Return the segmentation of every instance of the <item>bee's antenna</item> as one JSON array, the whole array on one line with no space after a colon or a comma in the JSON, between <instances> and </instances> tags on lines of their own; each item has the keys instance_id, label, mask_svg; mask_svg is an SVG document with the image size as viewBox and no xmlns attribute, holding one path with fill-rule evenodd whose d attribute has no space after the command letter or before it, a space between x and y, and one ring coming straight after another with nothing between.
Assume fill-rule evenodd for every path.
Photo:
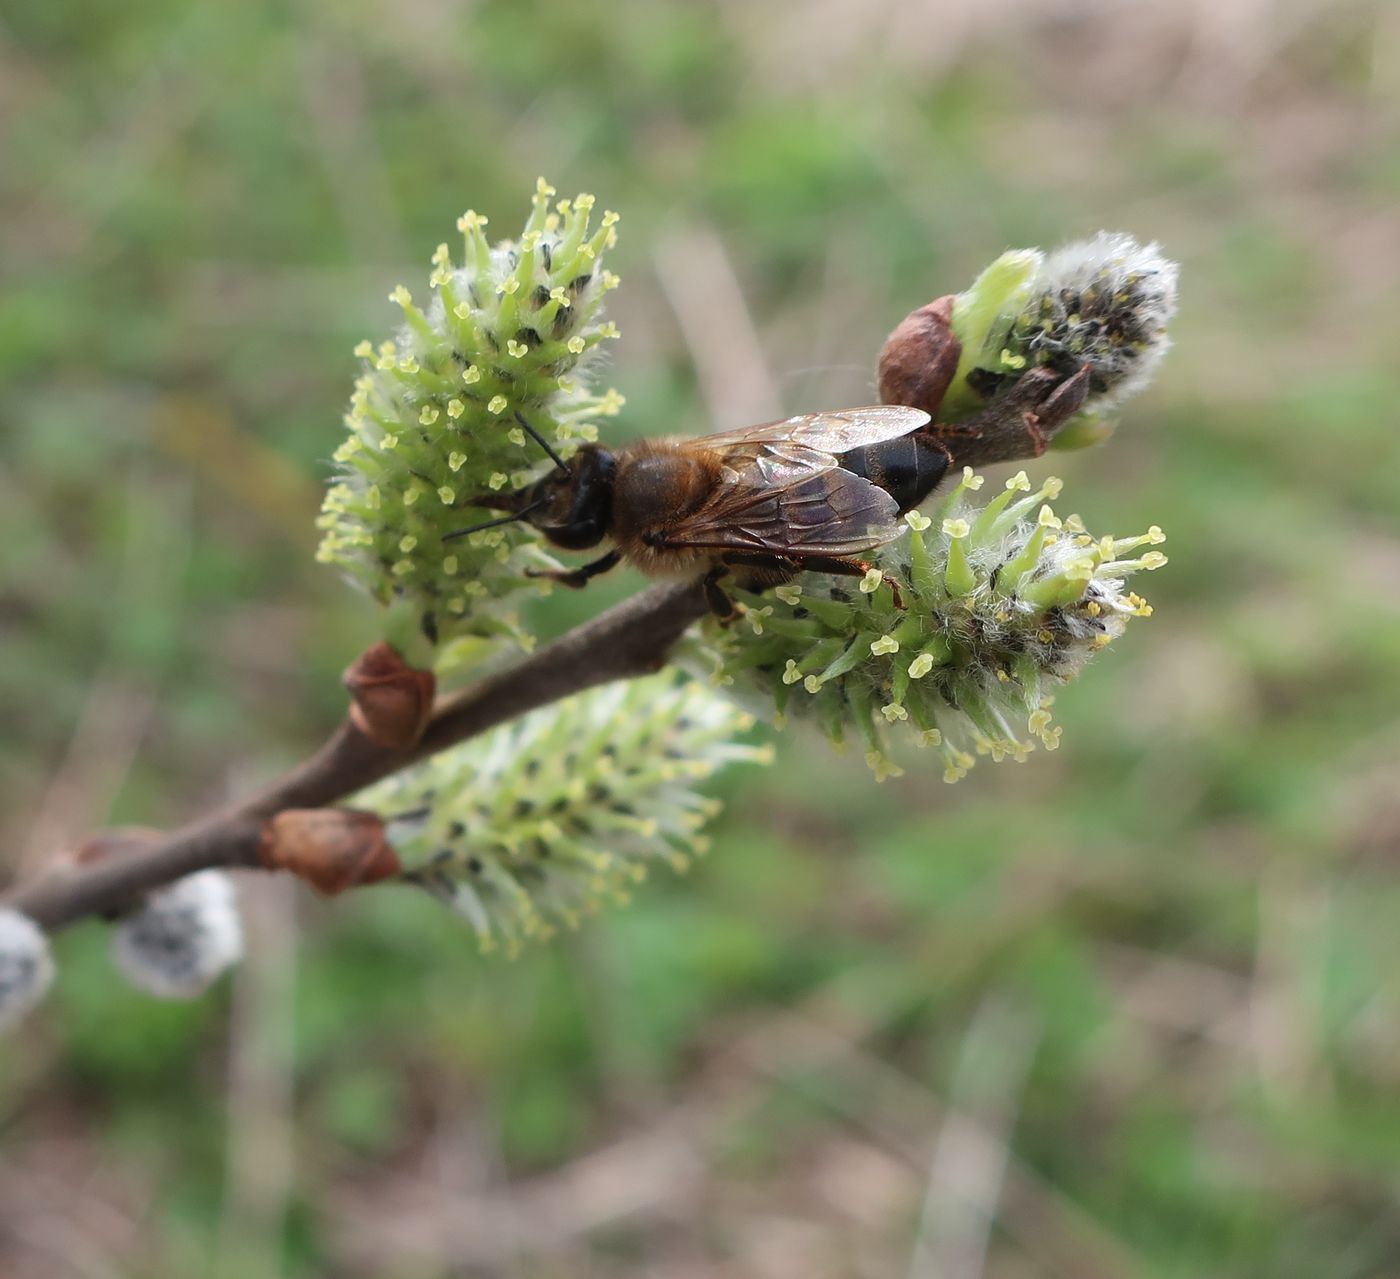
<instances>
[{"instance_id":1,"label":"bee's antenna","mask_svg":"<svg viewBox=\"0 0 1400 1279\"><path fill-rule=\"evenodd\" d=\"M549 497L543 497L516 512L445 534L441 540L445 542L463 537L473 533L521 520L528 514L549 502Z\"/></svg>"},{"instance_id":2,"label":"bee's antenna","mask_svg":"<svg viewBox=\"0 0 1400 1279\"><path fill-rule=\"evenodd\" d=\"M566 475L572 477L572 471L566 463L545 439L527 420L518 410L513 414L522 427L540 446L559 469Z\"/></svg>"}]
</instances>

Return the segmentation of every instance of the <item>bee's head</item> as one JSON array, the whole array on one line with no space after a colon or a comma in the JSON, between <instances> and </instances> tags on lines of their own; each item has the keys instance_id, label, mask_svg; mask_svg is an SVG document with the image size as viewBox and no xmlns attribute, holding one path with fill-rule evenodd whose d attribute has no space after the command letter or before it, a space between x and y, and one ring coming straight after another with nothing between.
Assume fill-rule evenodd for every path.
<instances>
[{"instance_id":1,"label":"bee's head","mask_svg":"<svg viewBox=\"0 0 1400 1279\"><path fill-rule=\"evenodd\" d=\"M596 545L609 531L612 513L612 484L615 465L613 455L596 443L582 446L571 463L566 463L521 413L515 414L521 426L549 456L556 469L524 488L506 493L485 494L470 500L470 505L505 511L507 515L444 534L444 542L518 520L527 522L557 546L567 550L582 550Z\"/></svg>"},{"instance_id":2,"label":"bee's head","mask_svg":"<svg viewBox=\"0 0 1400 1279\"><path fill-rule=\"evenodd\" d=\"M610 452L598 445L585 445L578 450L566 471L555 470L511 496L512 508L555 545L567 550L580 550L593 547L605 537L611 524L614 459Z\"/></svg>"}]
</instances>

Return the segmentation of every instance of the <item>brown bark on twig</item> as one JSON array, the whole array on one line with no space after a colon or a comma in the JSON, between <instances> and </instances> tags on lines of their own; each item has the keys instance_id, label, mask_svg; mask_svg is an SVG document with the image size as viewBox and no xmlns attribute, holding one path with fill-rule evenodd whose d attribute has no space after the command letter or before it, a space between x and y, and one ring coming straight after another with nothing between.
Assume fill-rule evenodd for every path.
<instances>
[{"instance_id":1,"label":"brown bark on twig","mask_svg":"<svg viewBox=\"0 0 1400 1279\"><path fill-rule=\"evenodd\" d=\"M52 931L88 916L121 908L147 891L209 866L259 868L265 823L285 810L326 808L418 760L532 710L597 685L654 671L664 664L668 650L685 629L707 611L698 583L658 585L590 620L506 670L438 700L418 741L402 749L374 744L346 717L314 754L261 791L171 833L129 856L69 867L4 895L0 905L18 910Z\"/></svg>"}]
</instances>

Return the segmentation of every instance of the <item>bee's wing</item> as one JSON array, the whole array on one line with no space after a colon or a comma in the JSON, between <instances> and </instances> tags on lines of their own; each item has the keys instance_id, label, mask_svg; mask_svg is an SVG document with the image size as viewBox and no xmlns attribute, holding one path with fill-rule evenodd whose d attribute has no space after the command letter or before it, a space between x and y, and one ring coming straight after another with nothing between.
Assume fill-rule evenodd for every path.
<instances>
[{"instance_id":1,"label":"bee's wing","mask_svg":"<svg viewBox=\"0 0 1400 1279\"><path fill-rule=\"evenodd\" d=\"M692 443L720 457L726 477L718 492L701 508L665 530L668 546L720 550L742 550L797 558L853 555L894 539L901 531L896 500L866 479L840 468L838 453L905 435L930 421L928 413L904 406L874 406L811 414L703 437Z\"/></svg>"},{"instance_id":2,"label":"bee's wing","mask_svg":"<svg viewBox=\"0 0 1400 1279\"><path fill-rule=\"evenodd\" d=\"M838 557L857 554L894 539L901 532L896 499L867 480L828 462L824 469L808 469L784 483L745 484L741 478L730 481L702 508L665 529L667 547L746 551L796 558L820 556Z\"/></svg>"},{"instance_id":3,"label":"bee's wing","mask_svg":"<svg viewBox=\"0 0 1400 1279\"><path fill-rule=\"evenodd\" d=\"M723 453L759 452L766 446L776 446L775 452L786 444L830 454L836 454L908 434L930 421L929 414L919 409L894 405L871 406L801 415L778 421L702 437L695 444Z\"/></svg>"}]
</instances>

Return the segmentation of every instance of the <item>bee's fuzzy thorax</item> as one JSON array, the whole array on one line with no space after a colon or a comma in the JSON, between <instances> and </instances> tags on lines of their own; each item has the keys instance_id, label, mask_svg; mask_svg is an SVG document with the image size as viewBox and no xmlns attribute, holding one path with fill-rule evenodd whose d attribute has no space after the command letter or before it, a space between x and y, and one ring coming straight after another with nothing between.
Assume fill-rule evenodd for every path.
<instances>
[{"instance_id":1,"label":"bee's fuzzy thorax","mask_svg":"<svg viewBox=\"0 0 1400 1279\"><path fill-rule=\"evenodd\" d=\"M630 565L649 577L666 578L696 577L713 562L713 556L706 552L692 549L678 550L664 548L649 544L640 537L614 533L613 542L617 550Z\"/></svg>"},{"instance_id":2,"label":"bee's fuzzy thorax","mask_svg":"<svg viewBox=\"0 0 1400 1279\"><path fill-rule=\"evenodd\" d=\"M721 460L710 452L689 447L680 439L643 440L618 452L613 486L611 533L616 548L630 564L652 576L682 575L696 572L712 558L705 551L667 549L666 529L705 506L724 480Z\"/></svg>"}]
</instances>

